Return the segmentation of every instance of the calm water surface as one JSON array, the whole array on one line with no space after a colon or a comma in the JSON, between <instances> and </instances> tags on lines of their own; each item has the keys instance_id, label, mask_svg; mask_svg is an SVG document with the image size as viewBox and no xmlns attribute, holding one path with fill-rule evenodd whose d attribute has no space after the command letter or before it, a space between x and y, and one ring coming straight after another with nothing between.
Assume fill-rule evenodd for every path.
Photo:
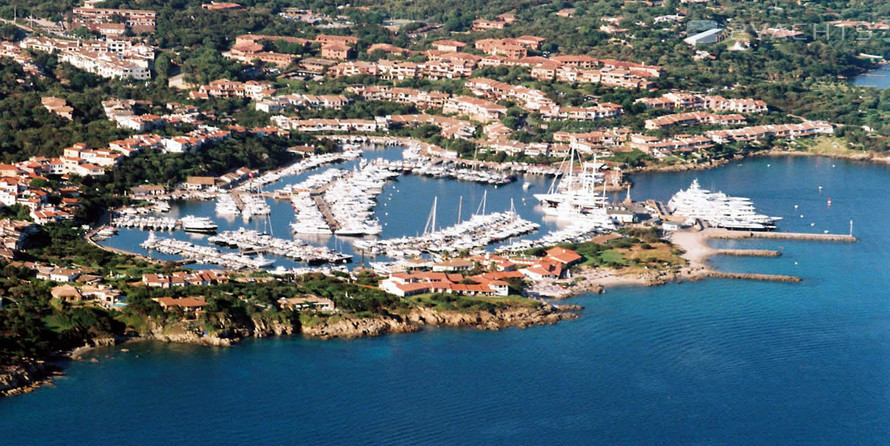
<instances>
[{"instance_id":1,"label":"calm water surface","mask_svg":"<svg viewBox=\"0 0 890 446\"><path fill-rule=\"evenodd\" d=\"M890 65L883 65L881 68L857 77L853 81L854 85L874 87L881 89L890 88Z\"/></svg>"},{"instance_id":2,"label":"calm water surface","mask_svg":"<svg viewBox=\"0 0 890 446\"><path fill-rule=\"evenodd\" d=\"M890 240L886 223L890 210L890 170L884 167L812 158L762 158L705 172L636 176L635 198L665 199L698 176L702 186L752 198L762 212L784 216L784 230L846 233L852 218L859 244L774 241L720 243L724 246L782 249L783 257L766 259L716 258L712 263L722 270L800 275L803 283L785 284L714 280L649 288L624 288L571 300L586 307L580 319L551 326L488 332L436 328L416 334L347 341L280 339L249 341L230 349L147 343L127 345L128 354L115 347L96 353L101 363L75 362L54 385L24 396L0 400L0 444L519 444L889 444L890 436ZM424 224L427 206L424 202L408 225Z\"/></svg>"}]
</instances>

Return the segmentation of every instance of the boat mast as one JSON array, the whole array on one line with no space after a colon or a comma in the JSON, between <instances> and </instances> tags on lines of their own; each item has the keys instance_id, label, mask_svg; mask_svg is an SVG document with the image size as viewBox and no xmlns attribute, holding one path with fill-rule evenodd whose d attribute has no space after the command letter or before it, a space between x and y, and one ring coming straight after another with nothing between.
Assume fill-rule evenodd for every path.
<instances>
[{"instance_id":1,"label":"boat mast","mask_svg":"<svg viewBox=\"0 0 890 446\"><path fill-rule=\"evenodd\" d=\"M567 178L567 191L571 191L572 189L573 174L574 166L575 151L574 147L571 147L570 152L570 161L568 173Z\"/></svg>"},{"instance_id":2,"label":"boat mast","mask_svg":"<svg viewBox=\"0 0 890 446\"><path fill-rule=\"evenodd\" d=\"M462 196L460 196L459 199L459 204L457 221L459 224L461 220L462 208Z\"/></svg>"},{"instance_id":3,"label":"boat mast","mask_svg":"<svg viewBox=\"0 0 890 446\"><path fill-rule=\"evenodd\" d=\"M549 194L553 194L557 192L557 183L563 170L565 166L566 156L560 163L559 168L551 183L547 193Z\"/></svg>"},{"instance_id":4,"label":"boat mast","mask_svg":"<svg viewBox=\"0 0 890 446\"><path fill-rule=\"evenodd\" d=\"M484 191L482 199L479 206L477 208L475 215L485 215L485 209L486 203L487 191L488 190Z\"/></svg>"},{"instance_id":5,"label":"boat mast","mask_svg":"<svg viewBox=\"0 0 890 446\"><path fill-rule=\"evenodd\" d=\"M606 189L607 185L606 184L605 177L604 175L603 182L603 188L602 203L604 210L606 207L606 200L607 202L606 193L607 193Z\"/></svg>"},{"instance_id":6,"label":"boat mast","mask_svg":"<svg viewBox=\"0 0 890 446\"><path fill-rule=\"evenodd\" d=\"M483 194L482 205L482 215L485 215L485 211L487 194L487 190L485 190Z\"/></svg>"},{"instance_id":7,"label":"boat mast","mask_svg":"<svg viewBox=\"0 0 890 446\"><path fill-rule=\"evenodd\" d=\"M434 201L429 215L427 221L424 231L424 235L431 234L429 233L435 232L436 218L436 214L437 202L438 196L434 197Z\"/></svg>"}]
</instances>

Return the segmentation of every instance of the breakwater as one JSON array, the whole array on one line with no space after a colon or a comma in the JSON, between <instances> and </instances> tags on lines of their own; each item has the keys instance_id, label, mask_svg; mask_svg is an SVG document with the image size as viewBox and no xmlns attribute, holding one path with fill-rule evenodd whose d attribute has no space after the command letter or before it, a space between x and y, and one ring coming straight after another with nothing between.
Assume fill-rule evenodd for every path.
<instances>
[{"instance_id":1,"label":"breakwater","mask_svg":"<svg viewBox=\"0 0 890 446\"><path fill-rule=\"evenodd\" d=\"M781 256L781 252L773 250L759 249L722 249L717 251L713 254L720 255L742 257L777 257Z\"/></svg>"},{"instance_id":2,"label":"breakwater","mask_svg":"<svg viewBox=\"0 0 890 446\"><path fill-rule=\"evenodd\" d=\"M719 239L763 239L786 240L827 241L825 242L855 242L859 240L852 235L842 234L797 233L787 232L761 232L720 230L718 231L711 231L706 235L710 238Z\"/></svg>"},{"instance_id":3,"label":"breakwater","mask_svg":"<svg viewBox=\"0 0 890 446\"><path fill-rule=\"evenodd\" d=\"M737 279L742 280L765 281L778 282L797 283L802 281L801 277L786 275L765 274L753 273L733 273L727 272L709 271L706 275L712 278Z\"/></svg>"}]
</instances>

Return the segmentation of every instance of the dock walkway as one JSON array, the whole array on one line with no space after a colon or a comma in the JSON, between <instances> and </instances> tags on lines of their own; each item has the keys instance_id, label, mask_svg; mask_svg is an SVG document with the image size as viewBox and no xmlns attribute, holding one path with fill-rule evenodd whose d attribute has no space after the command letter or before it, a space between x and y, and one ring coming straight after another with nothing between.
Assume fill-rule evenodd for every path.
<instances>
[{"instance_id":1,"label":"dock walkway","mask_svg":"<svg viewBox=\"0 0 890 446\"><path fill-rule=\"evenodd\" d=\"M337 230L341 229L341 225L334 216L328 204L324 199L323 194L337 181L333 181L311 191L310 195L313 199L324 217L326 222L332 231L336 232ZM338 181L346 180L352 176L352 172L351 171L337 180Z\"/></svg>"},{"instance_id":2,"label":"dock walkway","mask_svg":"<svg viewBox=\"0 0 890 446\"><path fill-rule=\"evenodd\" d=\"M317 206L323 215L326 222L332 231L336 232L338 230L342 228L335 218L329 206L325 200L324 200L322 195L315 195L311 198L313 198Z\"/></svg>"}]
</instances>

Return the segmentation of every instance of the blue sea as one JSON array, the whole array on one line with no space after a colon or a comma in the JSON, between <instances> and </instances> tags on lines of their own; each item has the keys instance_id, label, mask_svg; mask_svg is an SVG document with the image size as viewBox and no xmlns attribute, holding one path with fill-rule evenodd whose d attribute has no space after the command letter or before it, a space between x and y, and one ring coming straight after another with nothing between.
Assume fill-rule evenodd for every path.
<instances>
[{"instance_id":1,"label":"blue sea","mask_svg":"<svg viewBox=\"0 0 890 446\"><path fill-rule=\"evenodd\" d=\"M873 87L880 89L890 88L890 65L884 65L879 68L863 75L857 76L853 81L854 85Z\"/></svg>"},{"instance_id":2,"label":"blue sea","mask_svg":"<svg viewBox=\"0 0 890 446\"><path fill-rule=\"evenodd\" d=\"M887 445L890 441L890 233L890 167L816 158L749 159L709 171L634 176L633 199L665 199L697 177L703 187L752 198L761 212L782 216L781 230L848 233L851 219L858 244L785 241L730 241L718 245L782 250L779 258L714 258L711 263L720 270L798 275L804 282L793 284L711 279L651 288L629 287L568 300L585 307L580 319L548 326L487 332L465 329L427 329L420 333L349 341L323 341L294 338L250 340L230 349L141 342L94 352L99 363L75 362L50 386L25 395L0 400L0 445L241 444L792 444ZM424 225L427 202L400 201L395 194L390 206L418 208L410 224Z\"/></svg>"}]
</instances>

